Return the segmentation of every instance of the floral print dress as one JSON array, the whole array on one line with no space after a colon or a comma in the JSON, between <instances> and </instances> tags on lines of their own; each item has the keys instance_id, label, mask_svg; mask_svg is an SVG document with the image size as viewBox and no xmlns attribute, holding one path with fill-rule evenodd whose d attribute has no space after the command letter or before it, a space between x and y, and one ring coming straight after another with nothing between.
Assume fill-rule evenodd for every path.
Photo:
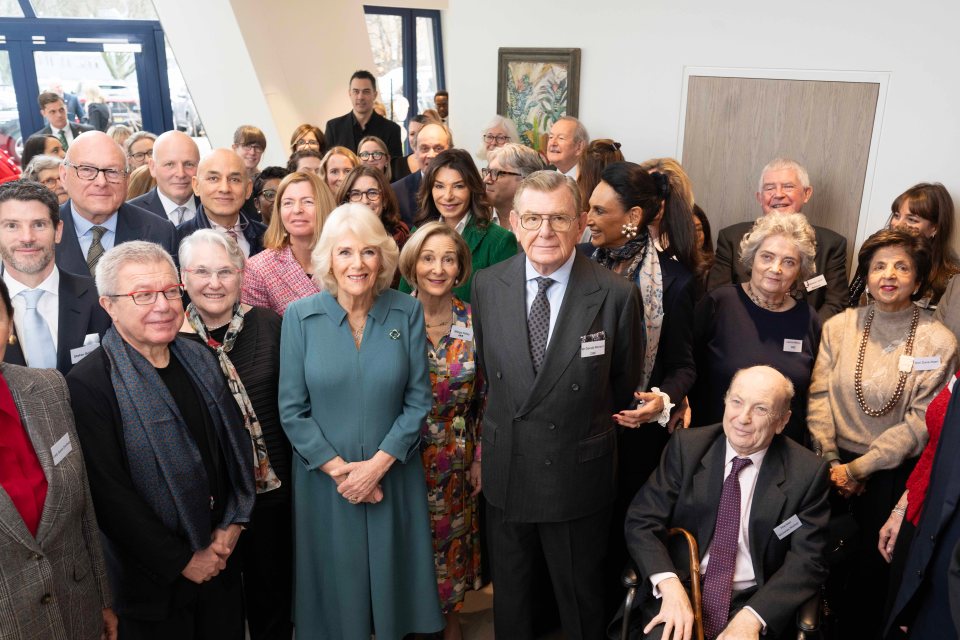
<instances>
[{"instance_id":1,"label":"floral print dress","mask_svg":"<svg viewBox=\"0 0 960 640\"><path fill-rule=\"evenodd\" d=\"M436 346L427 341L427 348L434 404L422 431L421 452L425 473L440 602L444 613L460 611L466 590L481 588L478 499L470 495L472 491L467 476L479 438L481 384L477 373L470 306L454 296L451 333L443 337Z\"/></svg>"}]
</instances>

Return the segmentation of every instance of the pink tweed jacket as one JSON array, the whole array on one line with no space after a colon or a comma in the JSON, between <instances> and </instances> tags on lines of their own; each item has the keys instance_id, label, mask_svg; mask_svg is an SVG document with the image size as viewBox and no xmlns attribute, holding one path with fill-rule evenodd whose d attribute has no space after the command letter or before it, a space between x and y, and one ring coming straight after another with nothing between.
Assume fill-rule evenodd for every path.
<instances>
[{"instance_id":1,"label":"pink tweed jacket","mask_svg":"<svg viewBox=\"0 0 960 640\"><path fill-rule=\"evenodd\" d=\"M288 304L296 300L318 293L320 289L304 271L292 254L290 247L279 250L267 249L250 258L246 264L241 301L252 306L269 308L282 316Z\"/></svg>"}]
</instances>

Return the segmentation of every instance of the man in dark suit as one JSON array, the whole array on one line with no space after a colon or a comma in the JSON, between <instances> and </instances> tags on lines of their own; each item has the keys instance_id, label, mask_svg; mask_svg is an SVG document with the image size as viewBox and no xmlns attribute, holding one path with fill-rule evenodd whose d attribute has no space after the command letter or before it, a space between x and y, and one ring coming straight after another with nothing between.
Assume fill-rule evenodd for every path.
<instances>
[{"instance_id":1,"label":"man in dark suit","mask_svg":"<svg viewBox=\"0 0 960 640\"><path fill-rule=\"evenodd\" d=\"M617 430L611 416L629 405L640 378L644 345L639 291L633 284L594 263L574 250L586 222L575 181L554 171L538 171L521 182L510 219L526 253L477 272L472 297L479 362L489 386L483 426L482 468L492 571L495 578L494 614L496 637L533 638L533 594L546 586L534 579L536 561L542 552L548 567L566 638L602 638L604 623L602 571L616 489Z\"/></svg>"},{"instance_id":2,"label":"man in dark suit","mask_svg":"<svg viewBox=\"0 0 960 640\"><path fill-rule=\"evenodd\" d=\"M637 606L640 610L632 637L667 638L680 626L689 638L694 614L680 578L665 545L667 531L675 526L686 529L697 539L701 560L705 636L709 638L758 638L762 632L769 638L782 637L800 605L815 594L829 571L824 559L825 529L829 516L827 463L781 434L789 418L793 386L785 377L770 367L760 366L738 371L727 391L723 424L678 431L667 445L659 468L638 493L627 514L625 529L628 546L643 582L651 588Z\"/></svg>"},{"instance_id":3,"label":"man in dark suit","mask_svg":"<svg viewBox=\"0 0 960 640\"><path fill-rule=\"evenodd\" d=\"M430 123L421 128L416 137L414 151L420 164L420 170L415 172L404 178L391 184L397 197L401 217L409 226L413 226L413 222L416 218L419 211L418 193L423 180L423 176L433 158L453 145L452 136L448 128L443 124Z\"/></svg>"},{"instance_id":4,"label":"man in dark suit","mask_svg":"<svg viewBox=\"0 0 960 640\"><path fill-rule=\"evenodd\" d=\"M197 173L200 158L199 150L194 140L183 132L173 130L161 134L155 141L152 154L147 161L151 175L156 179L157 186L145 194L129 201L133 205L142 208L168 220L176 226L193 219L196 215L199 199L193 192L193 178Z\"/></svg>"},{"instance_id":5,"label":"man in dark suit","mask_svg":"<svg viewBox=\"0 0 960 640\"><path fill-rule=\"evenodd\" d=\"M95 348L110 324L109 317L100 305L93 279L60 271L54 262L55 244L63 232L56 196L42 185L26 182L14 182L0 186L0 257L2 261L3 277L14 304L13 333L15 340L5 351L4 362L42 368L56 368L66 376L73 365Z\"/></svg>"},{"instance_id":6,"label":"man in dark suit","mask_svg":"<svg viewBox=\"0 0 960 640\"><path fill-rule=\"evenodd\" d=\"M177 227L177 244L199 229L211 228L233 238L247 258L263 250L263 237L267 229L263 223L247 218L242 209L252 190L252 183L245 170L242 158L230 149L217 149L202 160L193 181L194 191L201 201L196 217Z\"/></svg>"},{"instance_id":7,"label":"man in dark suit","mask_svg":"<svg viewBox=\"0 0 960 640\"><path fill-rule=\"evenodd\" d=\"M48 123L45 127L40 130L35 134L52 135L59 139L65 152L73 142L81 133L94 130L90 126L73 122L68 122L67 108L63 100L58 94L51 92L43 92L38 97L38 102L41 113Z\"/></svg>"},{"instance_id":8,"label":"man in dark suit","mask_svg":"<svg viewBox=\"0 0 960 640\"><path fill-rule=\"evenodd\" d=\"M368 70L357 70L350 78L348 93L353 109L343 116L329 120L326 125L324 136L327 147L343 146L356 153L360 141L367 136L375 136L384 141L392 158L403 157L403 152L400 126L376 113L373 108L378 95L376 79Z\"/></svg>"},{"instance_id":9,"label":"man in dark suit","mask_svg":"<svg viewBox=\"0 0 960 640\"><path fill-rule=\"evenodd\" d=\"M815 263L817 275L800 285L800 299L804 299L817 310L821 320L825 321L844 308L848 290L846 260L847 242L844 237L829 229L812 225L815 231L816 247ZM774 213L801 213L802 207L812 197L813 191L808 174L803 166L792 160L779 158L772 161L763 169L756 197L765 216ZM746 221L729 226L721 230L718 236L715 262L708 276L707 289L712 290L725 284L749 281L749 274L740 261L740 241L752 229L753 221Z\"/></svg>"},{"instance_id":10,"label":"man in dark suit","mask_svg":"<svg viewBox=\"0 0 960 640\"><path fill-rule=\"evenodd\" d=\"M65 160L60 169L60 179L70 198L59 210L64 229L56 251L56 264L61 270L80 275L94 275L96 265L103 253L118 244L132 240L144 240L159 244L172 255L176 255L176 229L170 222L132 205L124 202L127 185L126 158L121 148L108 136L101 132L88 132L79 137L67 152Z\"/></svg>"}]
</instances>

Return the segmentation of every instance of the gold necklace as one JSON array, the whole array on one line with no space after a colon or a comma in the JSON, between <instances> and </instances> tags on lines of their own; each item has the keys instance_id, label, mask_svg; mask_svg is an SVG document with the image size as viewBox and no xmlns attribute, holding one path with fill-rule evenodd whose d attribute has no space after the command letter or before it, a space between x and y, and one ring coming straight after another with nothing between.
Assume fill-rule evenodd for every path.
<instances>
[{"instance_id":1,"label":"gold necklace","mask_svg":"<svg viewBox=\"0 0 960 640\"><path fill-rule=\"evenodd\" d=\"M429 329L430 328L442 327L445 326L452 325L454 321L454 315L451 310L450 318L444 321L431 324L425 322L425 327Z\"/></svg>"},{"instance_id":2,"label":"gold necklace","mask_svg":"<svg viewBox=\"0 0 960 640\"><path fill-rule=\"evenodd\" d=\"M363 322L359 327L355 327L348 319L348 323L352 331L352 333L355 343L359 344L361 342L366 322L365 318Z\"/></svg>"},{"instance_id":3,"label":"gold necklace","mask_svg":"<svg viewBox=\"0 0 960 640\"><path fill-rule=\"evenodd\" d=\"M758 306L767 310L776 311L783 307L786 301L786 297L778 303L768 303L761 300L755 293L750 282L747 282L747 293L749 298Z\"/></svg>"},{"instance_id":4,"label":"gold necklace","mask_svg":"<svg viewBox=\"0 0 960 640\"><path fill-rule=\"evenodd\" d=\"M880 409L873 409L868 406L865 399L862 386L862 377L866 347L875 313L875 306L871 306L867 316L859 347L858 357L855 372L855 393L860 409L870 417L880 417L890 412L898 402L903 392L908 374L909 373L901 370L898 374L898 383L893 395ZM913 315L910 329L907 339L904 354L911 357L920 315L919 307L914 305Z\"/></svg>"}]
</instances>

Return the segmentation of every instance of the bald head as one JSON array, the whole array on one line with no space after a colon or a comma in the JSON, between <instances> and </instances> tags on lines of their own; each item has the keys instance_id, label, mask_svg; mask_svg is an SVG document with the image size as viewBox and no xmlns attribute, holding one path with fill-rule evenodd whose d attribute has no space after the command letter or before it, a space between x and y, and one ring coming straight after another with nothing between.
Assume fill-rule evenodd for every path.
<instances>
[{"instance_id":1,"label":"bald head","mask_svg":"<svg viewBox=\"0 0 960 640\"><path fill-rule=\"evenodd\" d=\"M69 147L65 156L66 161L76 164L83 162L89 164L92 159L97 166L105 166L101 163L112 162L118 158L125 163L124 151L111 137L100 131L88 131L75 138L74 142Z\"/></svg>"},{"instance_id":2,"label":"bald head","mask_svg":"<svg viewBox=\"0 0 960 640\"><path fill-rule=\"evenodd\" d=\"M77 214L96 224L102 223L116 212L125 199L127 179L126 168L126 159L123 151L115 141L104 133L96 131L82 133L76 138L67 151L64 164L60 167L61 181ZM81 178L78 174L78 169L84 173L99 169L92 179Z\"/></svg>"},{"instance_id":3,"label":"bald head","mask_svg":"<svg viewBox=\"0 0 960 640\"><path fill-rule=\"evenodd\" d=\"M755 366L738 371L733 378L725 398L725 409L723 419L723 429L729 443L739 456L748 456L768 447L776 434L782 433L791 415L790 404L794 394L793 384L783 374L769 366Z\"/></svg>"},{"instance_id":4,"label":"bald head","mask_svg":"<svg viewBox=\"0 0 960 640\"><path fill-rule=\"evenodd\" d=\"M153 150L153 154L148 163L151 174L156 179L158 191L179 205L185 204L193 195L193 179L197 173L199 162L199 150L193 139L182 132L174 130L163 133L156 139Z\"/></svg>"},{"instance_id":5,"label":"bald head","mask_svg":"<svg viewBox=\"0 0 960 640\"><path fill-rule=\"evenodd\" d=\"M200 199L207 217L221 226L231 226L235 224L244 201L249 197L252 184L248 179L243 159L232 150L220 148L215 150L201 160L196 174L193 179L194 192Z\"/></svg>"},{"instance_id":6,"label":"bald head","mask_svg":"<svg viewBox=\"0 0 960 640\"><path fill-rule=\"evenodd\" d=\"M425 171L434 157L452 146L452 137L449 131L444 125L440 124L430 123L421 128L417 135L415 152L420 163L421 169Z\"/></svg>"}]
</instances>

